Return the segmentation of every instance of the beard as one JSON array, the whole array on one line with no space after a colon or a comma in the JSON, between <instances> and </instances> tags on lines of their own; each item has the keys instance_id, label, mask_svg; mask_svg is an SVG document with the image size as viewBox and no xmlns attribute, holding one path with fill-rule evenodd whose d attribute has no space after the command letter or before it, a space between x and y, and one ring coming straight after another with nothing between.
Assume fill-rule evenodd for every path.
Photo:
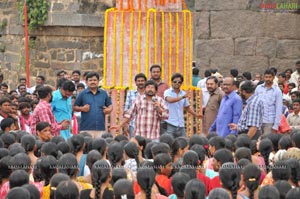
<instances>
[{"instance_id":1,"label":"beard","mask_svg":"<svg viewBox=\"0 0 300 199\"><path fill-rule=\"evenodd\" d=\"M146 92L147 97L148 96L152 96L150 97L155 96L156 93L151 91L150 91Z\"/></svg>"}]
</instances>

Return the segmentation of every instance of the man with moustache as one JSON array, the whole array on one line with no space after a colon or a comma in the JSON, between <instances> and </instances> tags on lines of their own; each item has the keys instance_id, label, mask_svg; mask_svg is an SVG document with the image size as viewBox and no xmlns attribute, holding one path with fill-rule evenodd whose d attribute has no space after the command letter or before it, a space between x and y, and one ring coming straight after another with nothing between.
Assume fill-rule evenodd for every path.
<instances>
[{"instance_id":1,"label":"man with moustache","mask_svg":"<svg viewBox=\"0 0 300 199\"><path fill-rule=\"evenodd\" d=\"M99 81L99 74L95 72L91 72L86 75L86 82L88 87L78 95L74 105L74 111L81 112L80 125L80 131L84 131L90 133L94 139L95 138L101 136L105 131L105 115L110 114L113 109L111 99L108 95L106 91L103 90L98 87Z\"/></svg>"},{"instance_id":2,"label":"man with moustache","mask_svg":"<svg viewBox=\"0 0 300 199\"><path fill-rule=\"evenodd\" d=\"M260 96L254 95L255 87L254 83L251 81L245 81L240 88L241 96L242 98L246 100L246 105L243 110L240 118L237 124L233 123L229 124L231 130L237 130L239 135L240 134L246 134L248 135L250 139L254 139L257 140L261 134L261 128L263 119L264 109L263 101L261 100Z\"/></svg>"},{"instance_id":3,"label":"man with moustache","mask_svg":"<svg viewBox=\"0 0 300 199\"><path fill-rule=\"evenodd\" d=\"M160 97L156 95L158 87L155 81L150 80L145 83L145 94L137 98L134 103L131 107L124 115L124 119L117 126L111 127L110 131L111 130L118 130L123 127L126 123L135 118L135 124L134 135L139 135L152 140L158 141L160 134L160 120L165 120L169 117L169 112L164 100Z\"/></svg>"},{"instance_id":4,"label":"man with moustache","mask_svg":"<svg viewBox=\"0 0 300 199\"><path fill-rule=\"evenodd\" d=\"M216 133L220 136L224 138L228 135L231 134L237 134L237 130L232 130L229 128L229 124L232 123L237 123L239 120L242 111L243 103L241 98L234 90L234 81L232 77L225 77L223 81L223 90L225 94L223 98L222 99L218 113L218 114L214 122L211 126L208 132L212 132L216 131Z\"/></svg>"},{"instance_id":5,"label":"man with moustache","mask_svg":"<svg viewBox=\"0 0 300 199\"><path fill-rule=\"evenodd\" d=\"M47 86L42 86L38 89L38 93L40 100L33 112L30 125L31 131L32 134L36 134L36 125L40 122L47 122L52 125L51 126L51 133L53 136L60 135L60 131L69 128L70 122L71 121L66 120L62 120L59 124L56 120L53 113L51 108L52 96L52 91L51 87Z\"/></svg>"},{"instance_id":6,"label":"man with moustache","mask_svg":"<svg viewBox=\"0 0 300 199\"><path fill-rule=\"evenodd\" d=\"M55 91L53 93L53 99L51 104L53 113L57 121L60 122L64 120L68 120L71 121L72 119L72 102L71 95L72 97L74 90L75 92L75 86L73 82L69 80L67 80L63 78L64 79L61 87ZM71 130L69 127L68 129L62 130L60 131L60 135L66 140L72 136Z\"/></svg>"},{"instance_id":7,"label":"man with moustache","mask_svg":"<svg viewBox=\"0 0 300 199\"><path fill-rule=\"evenodd\" d=\"M222 99L224 95L224 92L220 89L218 85L218 81L217 77L213 76L211 76L207 78L206 83L206 88L209 92L209 99L206 106L203 111L204 112L203 121L203 132L207 137L209 127L211 126L216 118L221 102Z\"/></svg>"},{"instance_id":8,"label":"man with moustache","mask_svg":"<svg viewBox=\"0 0 300 199\"><path fill-rule=\"evenodd\" d=\"M124 113L126 113L130 108L138 97L144 94L145 90L145 83L147 80L147 79L145 75L146 74L140 73L135 76L135 82L137 89L135 90L130 90L127 94L124 107ZM125 133L126 134L127 134L126 130L129 131L130 137L133 137L134 123L135 123L134 120L131 120L129 125L129 129L127 130L126 128Z\"/></svg>"},{"instance_id":9,"label":"man with moustache","mask_svg":"<svg viewBox=\"0 0 300 199\"><path fill-rule=\"evenodd\" d=\"M282 93L279 87L278 86L273 84L273 81L275 76L274 72L270 69L267 69L264 73L264 79L265 83L258 86L257 87L254 94L260 96L263 102L264 107L264 111L262 129L262 133L265 134L273 133L277 133L281 118L282 112L283 101L282 100Z\"/></svg>"}]
</instances>

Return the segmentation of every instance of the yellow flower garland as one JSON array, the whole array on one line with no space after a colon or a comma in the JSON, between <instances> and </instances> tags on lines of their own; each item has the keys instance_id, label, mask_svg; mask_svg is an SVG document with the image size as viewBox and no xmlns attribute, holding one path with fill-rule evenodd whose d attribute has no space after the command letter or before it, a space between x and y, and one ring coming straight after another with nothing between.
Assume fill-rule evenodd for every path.
<instances>
[{"instance_id":1,"label":"yellow flower garland","mask_svg":"<svg viewBox=\"0 0 300 199\"><path fill-rule=\"evenodd\" d=\"M186 13L185 11L183 12L184 18L184 22L183 31L184 29L183 42L184 47L183 56L183 68L184 78L185 76L184 81L184 85L187 85L186 74L186 50L187 46L186 41L187 36L186 29Z\"/></svg>"},{"instance_id":2,"label":"yellow flower garland","mask_svg":"<svg viewBox=\"0 0 300 199\"><path fill-rule=\"evenodd\" d=\"M117 12L115 10L114 13L114 33L113 31L114 37L113 41L114 43L113 57L113 61L112 76L112 84L115 85L116 85L115 77L116 61L116 53L117 45L116 38L116 34L117 22L116 24L117 18L116 20L117 16Z\"/></svg>"},{"instance_id":3,"label":"yellow flower garland","mask_svg":"<svg viewBox=\"0 0 300 199\"><path fill-rule=\"evenodd\" d=\"M162 79L164 82L164 76L165 78L164 72L165 68L164 70L165 67L164 64L165 48L164 37L165 35L164 30L165 32L164 27L165 23L164 16L164 12L161 12L162 26L161 24L162 30L162 44L161 42L162 47L161 50L162 48L161 56L162 54L161 59L162 75Z\"/></svg>"},{"instance_id":4,"label":"yellow flower garland","mask_svg":"<svg viewBox=\"0 0 300 199\"><path fill-rule=\"evenodd\" d=\"M137 65L138 69L137 72L140 73L141 69L140 70L141 64L141 11L139 11L138 16L138 67Z\"/></svg>"},{"instance_id":5,"label":"yellow flower garland","mask_svg":"<svg viewBox=\"0 0 300 199\"><path fill-rule=\"evenodd\" d=\"M124 36L124 11L122 11L121 16L121 28L120 43L120 84L118 85L122 86L123 84L123 52L124 48L123 50Z\"/></svg>"},{"instance_id":6,"label":"yellow flower garland","mask_svg":"<svg viewBox=\"0 0 300 199\"><path fill-rule=\"evenodd\" d=\"M133 59L133 18L134 12L131 12L130 21L130 54L129 58L130 64L129 63L130 72L129 76L130 80L129 78L130 84L130 89L132 86L132 75Z\"/></svg>"},{"instance_id":7,"label":"yellow flower garland","mask_svg":"<svg viewBox=\"0 0 300 199\"><path fill-rule=\"evenodd\" d=\"M169 85L171 85L171 78L170 80L172 69L172 14L173 13L169 12L169 57L168 72L169 81Z\"/></svg>"},{"instance_id":8,"label":"yellow flower garland","mask_svg":"<svg viewBox=\"0 0 300 199\"><path fill-rule=\"evenodd\" d=\"M189 45L190 49L189 48L190 52L190 58L189 65L190 64L192 64L193 54L193 34L192 36L193 32L192 18L192 14L193 13L189 12L189 32L190 30L189 34L190 32L189 36L190 46ZM190 65L189 66L189 67L188 67L190 71L189 72L189 85L192 85L192 66L191 68Z\"/></svg>"},{"instance_id":9,"label":"yellow flower garland","mask_svg":"<svg viewBox=\"0 0 300 199\"><path fill-rule=\"evenodd\" d=\"M148 76L149 60L149 30L150 26L149 28L150 24L150 11L149 9L147 13L146 24L146 55L145 74L147 78Z\"/></svg>"},{"instance_id":10,"label":"yellow flower garland","mask_svg":"<svg viewBox=\"0 0 300 199\"><path fill-rule=\"evenodd\" d=\"M176 72L179 72L179 15L177 11L176 16Z\"/></svg>"},{"instance_id":11,"label":"yellow flower garland","mask_svg":"<svg viewBox=\"0 0 300 199\"><path fill-rule=\"evenodd\" d=\"M154 63L157 64L157 23L156 16L157 18L156 12L155 10L154 15Z\"/></svg>"}]
</instances>

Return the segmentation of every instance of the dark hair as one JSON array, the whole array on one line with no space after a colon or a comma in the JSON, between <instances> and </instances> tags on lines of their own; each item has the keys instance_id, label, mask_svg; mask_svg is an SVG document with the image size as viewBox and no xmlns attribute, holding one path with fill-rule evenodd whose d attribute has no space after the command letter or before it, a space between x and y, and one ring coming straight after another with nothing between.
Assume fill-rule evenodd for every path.
<instances>
[{"instance_id":1,"label":"dark hair","mask_svg":"<svg viewBox=\"0 0 300 199\"><path fill-rule=\"evenodd\" d=\"M109 159L109 160L111 164L112 169L113 168L116 167L118 162L120 162L123 158L123 149L120 143L113 143L108 146L107 158Z\"/></svg>"},{"instance_id":2,"label":"dark hair","mask_svg":"<svg viewBox=\"0 0 300 199\"><path fill-rule=\"evenodd\" d=\"M0 124L2 132L3 131L5 131L5 129L10 127L15 122L13 118L7 117L9 118L4 118L1 122Z\"/></svg>"},{"instance_id":3,"label":"dark hair","mask_svg":"<svg viewBox=\"0 0 300 199\"><path fill-rule=\"evenodd\" d=\"M6 197L6 199L30 199L30 194L28 190L22 187L17 187L10 189Z\"/></svg>"},{"instance_id":4,"label":"dark hair","mask_svg":"<svg viewBox=\"0 0 300 199\"><path fill-rule=\"evenodd\" d=\"M300 148L300 132L297 132L291 135L291 136L294 147Z\"/></svg>"},{"instance_id":5,"label":"dark hair","mask_svg":"<svg viewBox=\"0 0 300 199\"><path fill-rule=\"evenodd\" d=\"M24 148L26 152L32 152L34 149L36 140L35 140L34 136L30 135L24 135L21 139L21 144L23 148Z\"/></svg>"},{"instance_id":6,"label":"dark hair","mask_svg":"<svg viewBox=\"0 0 300 199\"><path fill-rule=\"evenodd\" d=\"M96 199L100 199L102 198L101 193L101 184L107 181L107 180L110 176L111 172L111 168L107 161L105 160L97 160L99 161L95 162L92 168L92 182L93 186L95 189L95 197Z\"/></svg>"},{"instance_id":7,"label":"dark hair","mask_svg":"<svg viewBox=\"0 0 300 199\"><path fill-rule=\"evenodd\" d=\"M41 148L41 154L42 152L45 156L47 155L51 155L56 158L58 158L58 154L59 156L57 149L56 144L51 142L46 142L48 143L44 143Z\"/></svg>"},{"instance_id":8,"label":"dark hair","mask_svg":"<svg viewBox=\"0 0 300 199\"><path fill-rule=\"evenodd\" d=\"M278 151L278 143L280 139L283 135L281 134L270 133L270 134L265 135L267 136L262 136L262 138L267 138L271 141L273 145L273 149L274 151Z\"/></svg>"},{"instance_id":9,"label":"dark hair","mask_svg":"<svg viewBox=\"0 0 300 199\"><path fill-rule=\"evenodd\" d=\"M127 199L134 199L135 197L135 195L133 189L133 183L129 180L124 179L120 179L115 183L113 187L115 199L122 199L122 196L125 195Z\"/></svg>"},{"instance_id":10,"label":"dark hair","mask_svg":"<svg viewBox=\"0 0 300 199\"><path fill-rule=\"evenodd\" d=\"M41 86L41 87L37 89L38 95L40 99L44 99L49 95L47 94L52 93L52 88L48 86Z\"/></svg>"},{"instance_id":11,"label":"dark hair","mask_svg":"<svg viewBox=\"0 0 300 199\"><path fill-rule=\"evenodd\" d=\"M137 181L141 189L145 191L146 193L146 199L151 199L151 193L152 187L155 181L155 173L153 169L151 168L140 168L137 173Z\"/></svg>"},{"instance_id":12,"label":"dark hair","mask_svg":"<svg viewBox=\"0 0 300 199\"><path fill-rule=\"evenodd\" d=\"M171 149L172 146L174 141L174 137L170 134L164 133L164 134L160 136L159 141L160 143L164 143L168 144Z\"/></svg>"},{"instance_id":13,"label":"dark hair","mask_svg":"<svg viewBox=\"0 0 300 199\"><path fill-rule=\"evenodd\" d=\"M187 174L190 178L191 179L197 179L197 174L196 169L192 167L189 165L184 165L180 167L179 172Z\"/></svg>"},{"instance_id":14,"label":"dark hair","mask_svg":"<svg viewBox=\"0 0 300 199\"><path fill-rule=\"evenodd\" d=\"M183 137L178 137L178 139L177 137L173 143L172 148L172 153L171 153L174 159L175 154L176 156L180 149L182 150L188 146L188 141Z\"/></svg>"},{"instance_id":15,"label":"dark hair","mask_svg":"<svg viewBox=\"0 0 300 199\"><path fill-rule=\"evenodd\" d=\"M8 85L6 83L2 83L0 86L1 87L9 88L8 87Z\"/></svg>"},{"instance_id":16,"label":"dark hair","mask_svg":"<svg viewBox=\"0 0 300 199\"><path fill-rule=\"evenodd\" d=\"M272 75L274 78L275 74L274 71L270 69L266 69L268 70L265 70L264 75Z\"/></svg>"},{"instance_id":17,"label":"dark hair","mask_svg":"<svg viewBox=\"0 0 300 199\"><path fill-rule=\"evenodd\" d=\"M75 91L75 86L73 82L69 80L68 80L64 82L63 83L61 88L66 91L73 92Z\"/></svg>"},{"instance_id":18,"label":"dark hair","mask_svg":"<svg viewBox=\"0 0 300 199\"><path fill-rule=\"evenodd\" d=\"M245 79L248 80L252 80L252 76L250 72L245 72L242 74Z\"/></svg>"},{"instance_id":19,"label":"dark hair","mask_svg":"<svg viewBox=\"0 0 300 199\"><path fill-rule=\"evenodd\" d=\"M150 71L151 73L153 69L156 68L160 69L161 72L161 66L156 64L155 64L150 67Z\"/></svg>"},{"instance_id":20,"label":"dark hair","mask_svg":"<svg viewBox=\"0 0 300 199\"><path fill-rule=\"evenodd\" d=\"M260 183L261 171L255 164L249 163L251 164L246 165L242 170L242 174L244 178L244 182L249 191L250 197L249 195L249 199L253 199L254 197L254 192L258 187Z\"/></svg>"},{"instance_id":21,"label":"dark hair","mask_svg":"<svg viewBox=\"0 0 300 199\"><path fill-rule=\"evenodd\" d=\"M31 184L26 184L21 187L24 188L30 193L30 199L39 199L40 197L40 193L36 186L35 186Z\"/></svg>"},{"instance_id":22,"label":"dark hair","mask_svg":"<svg viewBox=\"0 0 300 199\"><path fill-rule=\"evenodd\" d=\"M188 165L194 168L197 168L199 166L199 162L198 155L195 151L190 150L186 152L183 156L182 161L182 165Z\"/></svg>"},{"instance_id":23,"label":"dark hair","mask_svg":"<svg viewBox=\"0 0 300 199\"><path fill-rule=\"evenodd\" d=\"M297 199L299 197L300 193L300 188L294 188L290 189L286 195L285 199Z\"/></svg>"},{"instance_id":24,"label":"dark hair","mask_svg":"<svg viewBox=\"0 0 300 199\"><path fill-rule=\"evenodd\" d=\"M9 185L10 189L11 189L15 187L19 187L25 184L28 184L29 182L29 175L26 171L22 170L16 170L12 172L12 173L9 177Z\"/></svg>"},{"instance_id":25,"label":"dark hair","mask_svg":"<svg viewBox=\"0 0 300 199\"><path fill-rule=\"evenodd\" d=\"M206 82L209 80L213 80L217 85L219 82L218 78L214 76L209 76L208 78L207 76Z\"/></svg>"},{"instance_id":26,"label":"dark hair","mask_svg":"<svg viewBox=\"0 0 300 199\"><path fill-rule=\"evenodd\" d=\"M287 194L289 191L290 190L292 189L291 185L289 184L290 183L284 180L279 180L275 182L274 185L277 189L278 190L280 195L280 199L285 199Z\"/></svg>"},{"instance_id":27,"label":"dark hair","mask_svg":"<svg viewBox=\"0 0 300 199\"><path fill-rule=\"evenodd\" d=\"M190 178L187 174L179 172L175 174L172 177L171 183L173 190L177 197L178 198L183 198L184 196L184 189L186 185L190 179Z\"/></svg>"},{"instance_id":28,"label":"dark hair","mask_svg":"<svg viewBox=\"0 0 300 199\"><path fill-rule=\"evenodd\" d=\"M10 159L10 167L11 167L13 171L18 170L23 170L27 172L29 172L31 167L31 160L27 154L23 153L19 153L17 154Z\"/></svg>"},{"instance_id":29,"label":"dark hair","mask_svg":"<svg viewBox=\"0 0 300 199\"><path fill-rule=\"evenodd\" d=\"M97 161L102 159L102 155L98 152L100 151L95 150L91 150L87 155L86 162L86 164L89 168L91 170L94 163Z\"/></svg>"},{"instance_id":30,"label":"dark hair","mask_svg":"<svg viewBox=\"0 0 300 199\"><path fill-rule=\"evenodd\" d=\"M5 179L9 178L11 171L9 161L10 163L11 156L6 156L2 158L1 157L0 164L0 183L4 182L3 181L3 179Z\"/></svg>"},{"instance_id":31,"label":"dark hair","mask_svg":"<svg viewBox=\"0 0 300 199\"><path fill-rule=\"evenodd\" d=\"M154 169L157 173L160 173L161 172L161 168L165 167L165 166L171 162L172 162L172 160L169 154L163 153L159 153L161 154L156 155L153 161L153 165Z\"/></svg>"},{"instance_id":32,"label":"dark hair","mask_svg":"<svg viewBox=\"0 0 300 199\"><path fill-rule=\"evenodd\" d=\"M293 73L293 70L289 68L290 69L286 69L285 72L285 73L289 71L291 73Z\"/></svg>"},{"instance_id":33,"label":"dark hair","mask_svg":"<svg viewBox=\"0 0 300 199\"><path fill-rule=\"evenodd\" d=\"M144 158L144 152L146 145L146 139L144 137L137 135L134 137L135 139L138 143L139 147L142 147L142 155Z\"/></svg>"},{"instance_id":34,"label":"dark hair","mask_svg":"<svg viewBox=\"0 0 300 199\"><path fill-rule=\"evenodd\" d=\"M203 141L202 140L201 135L197 134L193 134L189 139L188 143L189 141L189 147L190 149L193 145L198 144L199 145L203 145Z\"/></svg>"},{"instance_id":35,"label":"dark hair","mask_svg":"<svg viewBox=\"0 0 300 199\"><path fill-rule=\"evenodd\" d=\"M157 145L157 143L155 142L149 142L148 144L147 142L144 152L145 158L149 159L153 159L153 155L151 149L153 146Z\"/></svg>"},{"instance_id":36,"label":"dark hair","mask_svg":"<svg viewBox=\"0 0 300 199\"><path fill-rule=\"evenodd\" d=\"M78 83L77 88L78 89L79 88L83 88L84 90L85 86L83 83Z\"/></svg>"},{"instance_id":37,"label":"dark hair","mask_svg":"<svg viewBox=\"0 0 300 199\"><path fill-rule=\"evenodd\" d=\"M294 185L297 187L299 186L298 181L300 181L300 167L299 163L296 159L292 158L291 158L286 161L286 162L290 169L291 169L291 173L290 178Z\"/></svg>"},{"instance_id":38,"label":"dark hair","mask_svg":"<svg viewBox=\"0 0 300 199\"><path fill-rule=\"evenodd\" d=\"M192 151L196 152L198 156L198 158L200 162L201 165L204 163L206 151L205 150L203 147L203 146L196 144L195 144L189 149Z\"/></svg>"},{"instance_id":39,"label":"dark hair","mask_svg":"<svg viewBox=\"0 0 300 199\"><path fill-rule=\"evenodd\" d=\"M279 192L275 186L271 185L265 185L267 186L263 186L260 190L258 196L259 199L280 199L280 195Z\"/></svg>"},{"instance_id":40,"label":"dark hair","mask_svg":"<svg viewBox=\"0 0 300 199\"><path fill-rule=\"evenodd\" d=\"M230 139L226 138L224 139L225 141L225 148L231 151L234 151L235 147L234 148L234 144Z\"/></svg>"},{"instance_id":41,"label":"dark hair","mask_svg":"<svg viewBox=\"0 0 300 199\"><path fill-rule=\"evenodd\" d=\"M153 146L151 148L152 155L155 157L157 154L164 153L169 153L170 151L169 145L168 145L164 143L158 143Z\"/></svg>"},{"instance_id":42,"label":"dark hair","mask_svg":"<svg viewBox=\"0 0 300 199\"><path fill-rule=\"evenodd\" d=\"M77 75L81 76L81 74L80 70L75 70L72 72L72 76L74 74L79 74Z\"/></svg>"},{"instance_id":43,"label":"dark hair","mask_svg":"<svg viewBox=\"0 0 300 199\"><path fill-rule=\"evenodd\" d=\"M172 81L177 78L180 78L183 83L184 79L184 78L182 74L178 73L174 73L171 78L171 82Z\"/></svg>"},{"instance_id":44,"label":"dark hair","mask_svg":"<svg viewBox=\"0 0 300 199\"><path fill-rule=\"evenodd\" d=\"M9 150L6 148L1 148L0 146L0 158L1 160L4 156L5 157L9 155ZM2 140L1 139L1 141L2 141ZM2 147L3 147L3 146L2 145Z\"/></svg>"},{"instance_id":45,"label":"dark hair","mask_svg":"<svg viewBox=\"0 0 300 199\"><path fill-rule=\"evenodd\" d=\"M215 150L221 149L225 147L225 142L224 138L223 138L220 136L215 136L208 140L209 145L213 146L217 149Z\"/></svg>"},{"instance_id":46,"label":"dark hair","mask_svg":"<svg viewBox=\"0 0 300 199\"><path fill-rule=\"evenodd\" d=\"M287 150L292 147L293 147L292 141L289 135L285 135L281 137L278 143L278 147L281 149L283 149Z\"/></svg>"},{"instance_id":47,"label":"dark hair","mask_svg":"<svg viewBox=\"0 0 300 199\"><path fill-rule=\"evenodd\" d=\"M0 106L4 105L2 104L7 102L11 103L11 100L9 98L5 97L4 96L1 100L0 98Z\"/></svg>"},{"instance_id":48,"label":"dark hair","mask_svg":"<svg viewBox=\"0 0 300 199\"><path fill-rule=\"evenodd\" d=\"M11 144L8 148L10 157L11 156L14 156L19 153L26 153L25 149L22 147L20 143L15 143Z\"/></svg>"},{"instance_id":49,"label":"dark hair","mask_svg":"<svg viewBox=\"0 0 300 199\"><path fill-rule=\"evenodd\" d=\"M235 163L229 162L228 163L222 164L222 165L219 171L219 176L223 187L230 191L233 199L236 199L237 195L237 192L239 188L240 176L240 171Z\"/></svg>"},{"instance_id":50,"label":"dark hair","mask_svg":"<svg viewBox=\"0 0 300 199\"><path fill-rule=\"evenodd\" d=\"M144 78L145 81L147 81L147 78L145 74L143 73L139 73L135 76L134 80L137 81L137 79L142 78Z\"/></svg>"},{"instance_id":51,"label":"dark hair","mask_svg":"<svg viewBox=\"0 0 300 199\"><path fill-rule=\"evenodd\" d=\"M114 185L117 181L121 179L125 179L127 178L127 174L125 169L121 167L120 168L116 167L118 168L113 168L112 173L112 177L111 184Z\"/></svg>"},{"instance_id":52,"label":"dark hair","mask_svg":"<svg viewBox=\"0 0 300 199\"><path fill-rule=\"evenodd\" d=\"M55 173L57 174L54 174L50 181L50 199L55 199L55 193L56 188L59 184L61 182L70 180L70 177L68 175L60 173Z\"/></svg>"},{"instance_id":53,"label":"dark hair","mask_svg":"<svg viewBox=\"0 0 300 199\"><path fill-rule=\"evenodd\" d=\"M206 188L204 184L200 181L197 179L191 179L185 186L184 193L185 191L185 198L188 199L205 199Z\"/></svg>"},{"instance_id":54,"label":"dark hair","mask_svg":"<svg viewBox=\"0 0 300 199\"><path fill-rule=\"evenodd\" d=\"M237 77L238 75L238 70L236 69L232 69L231 68L230 73L233 77Z\"/></svg>"},{"instance_id":55,"label":"dark hair","mask_svg":"<svg viewBox=\"0 0 300 199\"><path fill-rule=\"evenodd\" d=\"M259 146L259 151L262 157L264 158L266 169L267 173L269 170L269 155L273 150L273 146L272 142L268 139L264 139L260 141Z\"/></svg>"},{"instance_id":56,"label":"dark hair","mask_svg":"<svg viewBox=\"0 0 300 199\"><path fill-rule=\"evenodd\" d=\"M55 197L55 199L78 199L79 197L79 191L77 185L71 180L67 181L64 181L60 183L59 184L56 188Z\"/></svg>"},{"instance_id":57,"label":"dark hair","mask_svg":"<svg viewBox=\"0 0 300 199\"><path fill-rule=\"evenodd\" d=\"M240 159L237 164L240 169L241 167L241 169L245 167L247 165L251 163L251 161L247 159Z\"/></svg>"},{"instance_id":58,"label":"dark hair","mask_svg":"<svg viewBox=\"0 0 300 199\"><path fill-rule=\"evenodd\" d=\"M247 160L251 161L251 150L249 148L243 147L238 148L235 152L235 157L237 162L241 159L249 159Z\"/></svg>"},{"instance_id":59,"label":"dark hair","mask_svg":"<svg viewBox=\"0 0 300 199\"><path fill-rule=\"evenodd\" d=\"M251 81L247 81L243 82L243 83L240 88L240 90L246 91L244 92L251 94L249 93L254 93L255 89L255 86L253 82Z\"/></svg>"},{"instance_id":60,"label":"dark hair","mask_svg":"<svg viewBox=\"0 0 300 199\"><path fill-rule=\"evenodd\" d=\"M71 137L69 142L71 151L72 151L72 153L76 155L78 152L84 149L84 143L85 145L84 138L81 134L76 134L78 135L75 135Z\"/></svg>"},{"instance_id":61,"label":"dark hair","mask_svg":"<svg viewBox=\"0 0 300 199\"><path fill-rule=\"evenodd\" d=\"M157 83L153 80L148 80L147 82L146 80L145 87L145 88L150 85L154 86L156 91L157 91L158 87Z\"/></svg>"},{"instance_id":62,"label":"dark hair","mask_svg":"<svg viewBox=\"0 0 300 199\"><path fill-rule=\"evenodd\" d=\"M93 140L92 143L92 149L94 150L98 150L96 151L100 152L101 155L104 156L104 153L106 149L107 145L106 141L102 138L97 138Z\"/></svg>"},{"instance_id":63,"label":"dark hair","mask_svg":"<svg viewBox=\"0 0 300 199\"><path fill-rule=\"evenodd\" d=\"M277 75L283 77L281 78L286 78L286 74L283 72L281 73L280 73Z\"/></svg>"},{"instance_id":64,"label":"dark hair","mask_svg":"<svg viewBox=\"0 0 300 199\"><path fill-rule=\"evenodd\" d=\"M137 166L138 168L140 164L140 163L138 155L139 155L139 149L136 143L134 142L128 142L124 147L124 151L129 158L131 158L135 159Z\"/></svg>"},{"instance_id":65,"label":"dark hair","mask_svg":"<svg viewBox=\"0 0 300 199\"><path fill-rule=\"evenodd\" d=\"M7 148L12 144L15 142L15 138L14 135L13 135L10 133L5 133L1 135L1 139L3 142L5 148Z\"/></svg>"},{"instance_id":66,"label":"dark hair","mask_svg":"<svg viewBox=\"0 0 300 199\"><path fill-rule=\"evenodd\" d=\"M240 134L237 138L234 144L235 144L235 148L238 149L236 148L244 147L249 148L250 146L251 140L248 136L247 134Z\"/></svg>"},{"instance_id":67,"label":"dark hair","mask_svg":"<svg viewBox=\"0 0 300 199\"><path fill-rule=\"evenodd\" d=\"M275 67L271 67L270 70L272 70L274 73L275 76L277 73L277 69Z\"/></svg>"},{"instance_id":68,"label":"dark hair","mask_svg":"<svg viewBox=\"0 0 300 199\"><path fill-rule=\"evenodd\" d=\"M289 83L288 82L288 86L292 86L294 89L296 86L297 85L293 82Z\"/></svg>"},{"instance_id":69,"label":"dark hair","mask_svg":"<svg viewBox=\"0 0 300 199\"><path fill-rule=\"evenodd\" d=\"M128 141L129 140L128 137L122 134L119 134L115 136L114 140L118 141L119 142L124 141L122 140Z\"/></svg>"},{"instance_id":70,"label":"dark hair","mask_svg":"<svg viewBox=\"0 0 300 199\"><path fill-rule=\"evenodd\" d=\"M39 165L41 174L44 180L44 185L47 186L50 182L50 180L55 173L56 173L57 169L57 163L56 158L50 155L42 157L41 161Z\"/></svg>"},{"instance_id":71,"label":"dark hair","mask_svg":"<svg viewBox=\"0 0 300 199\"><path fill-rule=\"evenodd\" d=\"M214 158L223 165L225 163L230 162L234 162L232 152L227 149L220 149L216 151L214 155Z\"/></svg>"},{"instance_id":72,"label":"dark hair","mask_svg":"<svg viewBox=\"0 0 300 199\"><path fill-rule=\"evenodd\" d=\"M25 108L31 108L31 106L29 102L23 102L19 104L19 110L21 110Z\"/></svg>"},{"instance_id":73,"label":"dark hair","mask_svg":"<svg viewBox=\"0 0 300 199\"><path fill-rule=\"evenodd\" d=\"M54 144L59 144L61 142L65 142L64 138L62 136L58 135L54 136L51 140L51 142L56 143Z\"/></svg>"},{"instance_id":74,"label":"dark hair","mask_svg":"<svg viewBox=\"0 0 300 199\"><path fill-rule=\"evenodd\" d=\"M274 163L274 167L272 169L272 176L274 180L274 181L281 180L287 180L285 181L289 180L291 173L291 169L286 162L282 161L278 161Z\"/></svg>"},{"instance_id":75,"label":"dark hair","mask_svg":"<svg viewBox=\"0 0 300 199\"><path fill-rule=\"evenodd\" d=\"M69 153L62 155L58 161L58 165L57 163L58 168L58 172L68 175L71 178L75 176L76 176L78 169L78 163L76 158L73 154Z\"/></svg>"},{"instance_id":76,"label":"dark hair","mask_svg":"<svg viewBox=\"0 0 300 199\"><path fill-rule=\"evenodd\" d=\"M25 87L26 90L26 85L24 84L19 84L17 88L18 88L19 92L20 90L21 85L22 86Z\"/></svg>"},{"instance_id":77,"label":"dark hair","mask_svg":"<svg viewBox=\"0 0 300 199\"><path fill-rule=\"evenodd\" d=\"M66 74L66 71L62 70L60 70L55 74L58 76L60 76L62 74Z\"/></svg>"},{"instance_id":78,"label":"dark hair","mask_svg":"<svg viewBox=\"0 0 300 199\"><path fill-rule=\"evenodd\" d=\"M88 74L87 72L86 79L87 82L89 78L96 77L98 81L99 79L100 78L98 73L94 72L89 72Z\"/></svg>"}]
</instances>

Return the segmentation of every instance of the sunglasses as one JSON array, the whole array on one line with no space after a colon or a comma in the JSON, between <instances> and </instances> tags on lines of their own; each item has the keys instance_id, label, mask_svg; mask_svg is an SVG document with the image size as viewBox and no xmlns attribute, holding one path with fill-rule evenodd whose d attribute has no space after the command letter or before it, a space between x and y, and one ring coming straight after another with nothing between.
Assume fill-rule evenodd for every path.
<instances>
[{"instance_id":1,"label":"sunglasses","mask_svg":"<svg viewBox=\"0 0 300 199\"><path fill-rule=\"evenodd\" d=\"M178 84L182 84L182 82L180 81L174 81L172 82L176 84L177 82Z\"/></svg>"}]
</instances>

